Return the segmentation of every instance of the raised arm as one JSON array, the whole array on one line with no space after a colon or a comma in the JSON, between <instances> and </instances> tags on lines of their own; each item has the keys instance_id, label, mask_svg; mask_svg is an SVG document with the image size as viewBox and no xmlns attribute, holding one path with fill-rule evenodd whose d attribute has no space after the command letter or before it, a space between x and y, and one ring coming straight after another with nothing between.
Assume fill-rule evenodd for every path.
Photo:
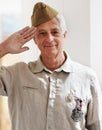
<instances>
[{"instance_id":1,"label":"raised arm","mask_svg":"<svg viewBox=\"0 0 102 130\"><path fill-rule=\"evenodd\" d=\"M30 27L28 26L24 28L17 32L16 32L10 36L4 41L0 44L0 58L9 53L11 54L15 54L23 52L29 49L27 46L23 47L23 45L34 37L34 34L36 29L34 27Z\"/></svg>"}]
</instances>

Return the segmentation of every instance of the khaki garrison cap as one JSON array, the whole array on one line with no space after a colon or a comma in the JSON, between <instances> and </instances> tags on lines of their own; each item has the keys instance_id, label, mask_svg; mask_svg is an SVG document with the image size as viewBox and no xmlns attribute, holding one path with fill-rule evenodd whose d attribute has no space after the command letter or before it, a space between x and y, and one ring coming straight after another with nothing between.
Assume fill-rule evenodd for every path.
<instances>
[{"instance_id":1,"label":"khaki garrison cap","mask_svg":"<svg viewBox=\"0 0 102 130\"><path fill-rule=\"evenodd\" d=\"M39 3L36 3L34 7L32 16L31 17L32 26L36 26L35 27L50 20L55 17L58 13L56 10L51 7L47 5L42 2L37 2Z\"/></svg>"}]
</instances>

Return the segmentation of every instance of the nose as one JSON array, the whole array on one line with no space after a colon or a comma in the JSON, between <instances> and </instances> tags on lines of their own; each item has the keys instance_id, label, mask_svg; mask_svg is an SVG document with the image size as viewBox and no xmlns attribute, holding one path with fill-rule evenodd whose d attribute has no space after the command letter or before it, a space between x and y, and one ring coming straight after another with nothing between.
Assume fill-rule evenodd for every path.
<instances>
[{"instance_id":1,"label":"nose","mask_svg":"<svg viewBox=\"0 0 102 130\"><path fill-rule=\"evenodd\" d=\"M47 43L48 42L52 42L54 38L52 34L48 34L46 38Z\"/></svg>"}]
</instances>

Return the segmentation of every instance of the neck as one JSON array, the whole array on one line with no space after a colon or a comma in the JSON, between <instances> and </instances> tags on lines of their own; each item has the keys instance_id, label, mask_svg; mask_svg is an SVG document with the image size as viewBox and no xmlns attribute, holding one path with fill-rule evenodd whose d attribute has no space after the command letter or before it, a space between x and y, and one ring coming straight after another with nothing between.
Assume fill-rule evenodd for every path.
<instances>
[{"instance_id":1,"label":"neck","mask_svg":"<svg viewBox=\"0 0 102 130\"><path fill-rule=\"evenodd\" d=\"M44 56L41 57L42 59L43 64L50 70L52 71L60 67L64 62L66 58L65 57L64 52L61 52L63 53L56 55L58 56L52 57L42 57Z\"/></svg>"}]
</instances>

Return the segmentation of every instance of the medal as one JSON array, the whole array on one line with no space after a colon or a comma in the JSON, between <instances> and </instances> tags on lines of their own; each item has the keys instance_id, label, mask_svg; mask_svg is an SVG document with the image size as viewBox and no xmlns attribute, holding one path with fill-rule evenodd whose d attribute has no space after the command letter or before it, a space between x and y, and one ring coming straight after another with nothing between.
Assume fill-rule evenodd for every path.
<instances>
[{"instance_id":1,"label":"medal","mask_svg":"<svg viewBox=\"0 0 102 130\"><path fill-rule=\"evenodd\" d=\"M76 107L73 109L72 114L71 116L74 121L76 122L81 121L83 113L82 110L82 100L78 99L74 100L76 101Z\"/></svg>"}]
</instances>

